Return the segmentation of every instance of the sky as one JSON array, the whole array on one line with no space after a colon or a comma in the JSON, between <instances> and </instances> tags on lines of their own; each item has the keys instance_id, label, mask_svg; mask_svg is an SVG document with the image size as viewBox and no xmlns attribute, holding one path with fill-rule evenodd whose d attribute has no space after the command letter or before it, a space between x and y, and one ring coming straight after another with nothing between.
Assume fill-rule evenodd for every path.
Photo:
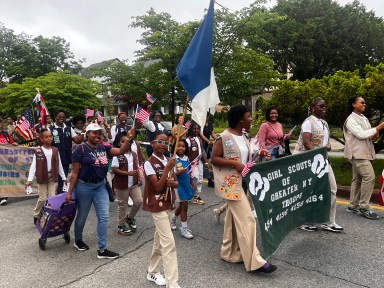
<instances>
[{"instance_id":1,"label":"sky","mask_svg":"<svg viewBox=\"0 0 384 288\"><path fill-rule=\"evenodd\" d=\"M135 59L134 51L139 50L140 46L137 42L142 32L139 28L128 27L133 21L132 17L144 15L152 7L157 13L166 12L170 14L173 19L181 23L203 19L204 11L209 5L209 0L108 0L68 0L64 1L54 0L18 0L16 1L7 1L7 5L2 5L0 11L0 20L6 28L14 30L14 33L18 34L23 32L34 37L41 35L47 38L58 36L70 43L70 49L74 54L76 59L86 58L84 66L110 59L117 58L131 61ZM248 6L255 1L252 0L217 0L216 2L229 9L236 11ZM384 18L384 1L376 0L360 0L366 7L368 11L373 10L377 16ZM343 5L353 0L336 0ZM272 0L266 6L271 7L277 2Z\"/></svg>"}]
</instances>

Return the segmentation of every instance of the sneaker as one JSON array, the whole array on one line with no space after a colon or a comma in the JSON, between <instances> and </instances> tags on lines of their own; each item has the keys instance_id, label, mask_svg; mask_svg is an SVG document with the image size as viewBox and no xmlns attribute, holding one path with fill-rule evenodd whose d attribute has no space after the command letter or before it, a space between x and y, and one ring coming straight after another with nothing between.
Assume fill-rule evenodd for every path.
<instances>
[{"instance_id":1,"label":"sneaker","mask_svg":"<svg viewBox=\"0 0 384 288\"><path fill-rule=\"evenodd\" d=\"M371 219L376 220L380 218L378 214L375 213L371 210L370 209L366 209L360 208L359 211L362 215L363 216L369 219Z\"/></svg>"},{"instance_id":2,"label":"sneaker","mask_svg":"<svg viewBox=\"0 0 384 288\"><path fill-rule=\"evenodd\" d=\"M177 218L175 215L173 215L171 221L170 226L171 224L171 230L176 230L177 228L176 224Z\"/></svg>"},{"instance_id":3,"label":"sneaker","mask_svg":"<svg viewBox=\"0 0 384 288\"><path fill-rule=\"evenodd\" d=\"M310 224L306 225L303 225L298 228L305 231L313 232L318 230L319 229L315 226Z\"/></svg>"},{"instance_id":4,"label":"sneaker","mask_svg":"<svg viewBox=\"0 0 384 288\"><path fill-rule=\"evenodd\" d=\"M134 232L137 228L136 221L134 217L128 217L127 215L126 219L128 224Z\"/></svg>"},{"instance_id":5,"label":"sneaker","mask_svg":"<svg viewBox=\"0 0 384 288\"><path fill-rule=\"evenodd\" d=\"M132 235L134 233L125 225L119 225L118 228L118 234L126 236Z\"/></svg>"},{"instance_id":6,"label":"sneaker","mask_svg":"<svg viewBox=\"0 0 384 288\"><path fill-rule=\"evenodd\" d=\"M216 187L215 186L214 180L213 182L212 179L208 179L208 187L212 188Z\"/></svg>"},{"instance_id":7,"label":"sneaker","mask_svg":"<svg viewBox=\"0 0 384 288\"><path fill-rule=\"evenodd\" d=\"M159 286L165 286L166 284L166 282L164 276L160 274L147 274L147 280L154 282Z\"/></svg>"},{"instance_id":8,"label":"sneaker","mask_svg":"<svg viewBox=\"0 0 384 288\"><path fill-rule=\"evenodd\" d=\"M344 228L335 223L334 224L330 223L326 224L322 224L321 227L325 230L333 232L341 232L343 229Z\"/></svg>"},{"instance_id":9,"label":"sneaker","mask_svg":"<svg viewBox=\"0 0 384 288\"><path fill-rule=\"evenodd\" d=\"M128 206L131 207L132 207L134 203L133 202L132 198L130 196L128 199Z\"/></svg>"},{"instance_id":10,"label":"sneaker","mask_svg":"<svg viewBox=\"0 0 384 288\"><path fill-rule=\"evenodd\" d=\"M180 227L180 231L182 236L187 239L193 239L193 236L191 232L188 228Z\"/></svg>"},{"instance_id":11,"label":"sneaker","mask_svg":"<svg viewBox=\"0 0 384 288\"><path fill-rule=\"evenodd\" d=\"M100 259L115 259L119 257L119 254L108 250L109 249L104 249L103 251L101 250L97 250L97 257Z\"/></svg>"},{"instance_id":12,"label":"sneaker","mask_svg":"<svg viewBox=\"0 0 384 288\"><path fill-rule=\"evenodd\" d=\"M354 208L349 206L347 208L347 212L359 214L360 213L358 208Z\"/></svg>"},{"instance_id":13,"label":"sneaker","mask_svg":"<svg viewBox=\"0 0 384 288\"><path fill-rule=\"evenodd\" d=\"M84 243L82 239L75 241L74 246L76 248L80 251L84 251L89 249L89 246L88 245Z\"/></svg>"},{"instance_id":14,"label":"sneaker","mask_svg":"<svg viewBox=\"0 0 384 288\"><path fill-rule=\"evenodd\" d=\"M215 219L217 223L220 223L220 218L221 214L219 209L217 208L216 207L213 211L214 213Z\"/></svg>"},{"instance_id":15,"label":"sneaker","mask_svg":"<svg viewBox=\"0 0 384 288\"><path fill-rule=\"evenodd\" d=\"M206 203L199 197L201 196L194 196L193 198L193 202L194 204L198 204L201 205Z\"/></svg>"},{"instance_id":16,"label":"sneaker","mask_svg":"<svg viewBox=\"0 0 384 288\"><path fill-rule=\"evenodd\" d=\"M7 199L4 198L0 200L0 205L2 206L7 205Z\"/></svg>"},{"instance_id":17,"label":"sneaker","mask_svg":"<svg viewBox=\"0 0 384 288\"><path fill-rule=\"evenodd\" d=\"M256 270L256 271L266 273L271 273L277 270L277 266L270 263L266 262L262 267Z\"/></svg>"}]
</instances>

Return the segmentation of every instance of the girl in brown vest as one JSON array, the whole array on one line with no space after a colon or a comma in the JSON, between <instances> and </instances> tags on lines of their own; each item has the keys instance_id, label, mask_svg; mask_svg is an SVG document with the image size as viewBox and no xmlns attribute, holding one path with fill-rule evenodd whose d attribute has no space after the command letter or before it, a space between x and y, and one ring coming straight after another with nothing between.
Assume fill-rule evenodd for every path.
<instances>
[{"instance_id":1,"label":"girl in brown vest","mask_svg":"<svg viewBox=\"0 0 384 288\"><path fill-rule=\"evenodd\" d=\"M30 186L35 176L38 184L39 196L34 212L34 225L38 219L42 206L48 197L55 195L59 175L65 183L68 183L61 162L59 153L57 148L51 146L53 138L51 131L44 128L40 130L40 138L43 144L42 146L37 148L33 157L33 160L29 172L28 180L25 185L26 188Z\"/></svg>"},{"instance_id":2,"label":"girl in brown vest","mask_svg":"<svg viewBox=\"0 0 384 288\"><path fill-rule=\"evenodd\" d=\"M162 132L157 132L151 142L152 147L154 151L153 153L144 164L145 180L143 210L151 212L156 227L154 237L152 253L147 273L147 280L152 281L161 286L165 285L170 288L174 288L178 287L178 269L176 248L174 239L170 224L170 219L173 213L172 211L175 207L175 193L173 188L178 188L178 183L175 177L168 179L169 172L175 167L175 159L170 159L164 156L166 150L168 151L169 142L166 134ZM160 263L163 262L164 276L160 275Z\"/></svg>"},{"instance_id":3,"label":"girl in brown vest","mask_svg":"<svg viewBox=\"0 0 384 288\"><path fill-rule=\"evenodd\" d=\"M139 163L138 155L132 151L130 146L128 146L128 151L123 155L113 157L112 164L112 171L115 175L113 181L113 185L115 190L118 203L118 234L125 235L131 235L137 229L135 217L141 206L143 201L140 187L142 184L142 172L138 169ZM122 143L127 140L127 132L123 131L117 137L118 147L121 147ZM133 205L128 215L127 216L128 197L131 197L133 201Z\"/></svg>"}]
</instances>

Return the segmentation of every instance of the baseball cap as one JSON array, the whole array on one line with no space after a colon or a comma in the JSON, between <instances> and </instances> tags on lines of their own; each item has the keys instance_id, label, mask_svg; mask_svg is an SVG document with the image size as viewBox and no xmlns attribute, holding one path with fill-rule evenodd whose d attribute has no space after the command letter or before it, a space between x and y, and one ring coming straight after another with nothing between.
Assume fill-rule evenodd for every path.
<instances>
[{"instance_id":1,"label":"baseball cap","mask_svg":"<svg viewBox=\"0 0 384 288\"><path fill-rule=\"evenodd\" d=\"M102 128L99 124L95 123L90 123L86 128L86 132L91 131L103 130L102 129Z\"/></svg>"}]
</instances>

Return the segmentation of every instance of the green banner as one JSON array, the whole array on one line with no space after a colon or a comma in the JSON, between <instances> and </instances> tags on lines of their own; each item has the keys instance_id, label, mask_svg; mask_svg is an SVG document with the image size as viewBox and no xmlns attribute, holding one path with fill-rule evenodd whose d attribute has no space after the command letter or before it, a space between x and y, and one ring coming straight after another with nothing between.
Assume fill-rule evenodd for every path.
<instances>
[{"instance_id":1,"label":"green banner","mask_svg":"<svg viewBox=\"0 0 384 288\"><path fill-rule=\"evenodd\" d=\"M277 249L286 235L291 231L303 224L329 223L330 197L330 188L328 176L329 167L327 157L327 149L325 147L270 161L257 164L252 168L245 178L256 209L262 237L263 256L266 258L270 257Z\"/></svg>"}]
</instances>

